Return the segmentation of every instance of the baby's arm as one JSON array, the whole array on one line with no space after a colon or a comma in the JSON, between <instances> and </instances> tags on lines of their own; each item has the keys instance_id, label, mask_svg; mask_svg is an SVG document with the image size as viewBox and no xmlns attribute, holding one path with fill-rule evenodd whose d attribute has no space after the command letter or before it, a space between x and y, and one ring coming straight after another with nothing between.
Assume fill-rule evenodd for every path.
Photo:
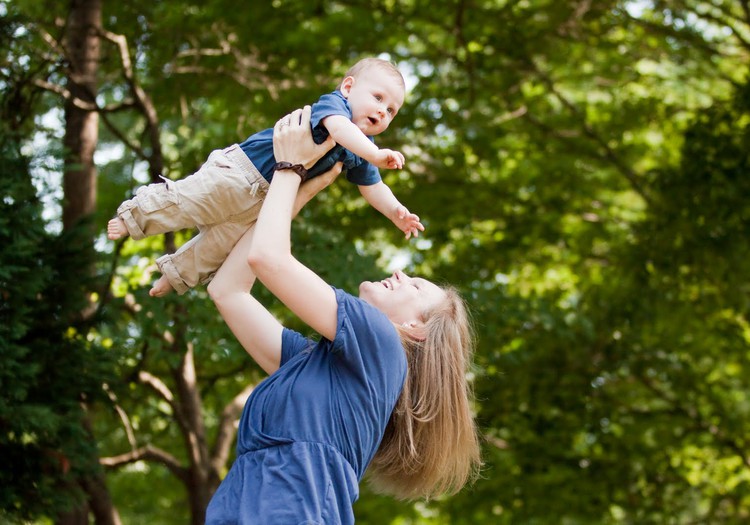
<instances>
[{"instance_id":1,"label":"baby's arm","mask_svg":"<svg viewBox=\"0 0 750 525\"><path fill-rule=\"evenodd\" d=\"M405 235L408 240L412 235L417 237L420 231L424 231L424 227L420 221L418 216L409 212L407 208L401 204L386 184L381 181L375 184L366 186L360 185L359 188L362 195L368 203L392 221Z\"/></svg>"},{"instance_id":2,"label":"baby's arm","mask_svg":"<svg viewBox=\"0 0 750 525\"><path fill-rule=\"evenodd\" d=\"M335 142L363 159L380 168L387 169L402 169L405 159L401 153L393 150L379 148L352 122L347 118L341 115L332 115L324 118L322 122Z\"/></svg>"}]
</instances>

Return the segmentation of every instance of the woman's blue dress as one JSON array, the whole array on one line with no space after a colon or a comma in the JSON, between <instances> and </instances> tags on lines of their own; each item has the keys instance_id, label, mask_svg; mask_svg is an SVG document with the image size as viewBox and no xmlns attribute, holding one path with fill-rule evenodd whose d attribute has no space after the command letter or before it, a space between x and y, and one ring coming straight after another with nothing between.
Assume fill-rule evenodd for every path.
<instances>
[{"instance_id":1,"label":"woman's blue dress","mask_svg":"<svg viewBox=\"0 0 750 525\"><path fill-rule=\"evenodd\" d=\"M208 506L206 523L210 525L241 524L295 525L302 524L354 524L352 506L359 494L359 483L378 448L394 406L400 394L406 374L406 361L403 348L394 326L383 313L363 301L335 288L338 306L337 331L333 341L322 339L316 342L288 329L283 330L281 365L277 371L258 385L246 403L239 426L236 460Z\"/></svg>"}]
</instances>

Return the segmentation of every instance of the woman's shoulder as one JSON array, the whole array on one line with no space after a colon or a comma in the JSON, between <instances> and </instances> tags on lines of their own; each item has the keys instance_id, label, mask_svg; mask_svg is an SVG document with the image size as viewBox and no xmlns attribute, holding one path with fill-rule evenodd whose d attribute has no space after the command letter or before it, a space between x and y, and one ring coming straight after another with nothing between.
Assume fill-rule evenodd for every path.
<instances>
[{"instance_id":1,"label":"woman's shoulder","mask_svg":"<svg viewBox=\"0 0 750 525\"><path fill-rule=\"evenodd\" d=\"M339 331L349 329L355 332L361 332L376 333L383 337L395 338L398 341L398 335L392 323L384 313L375 307L363 300L338 288L334 288L335 293L338 306L338 323Z\"/></svg>"},{"instance_id":2,"label":"woman's shoulder","mask_svg":"<svg viewBox=\"0 0 750 525\"><path fill-rule=\"evenodd\" d=\"M361 316L370 317L374 319L382 318L387 320L387 317L378 309L374 307L362 299L339 288L333 287L336 297L337 305L338 303L340 309L344 309L347 313Z\"/></svg>"},{"instance_id":3,"label":"woman's shoulder","mask_svg":"<svg viewBox=\"0 0 750 525\"><path fill-rule=\"evenodd\" d=\"M350 364L353 369L361 369L373 384L390 385L400 390L406 367L405 353L399 334L394 325L383 312L361 299L338 289L334 289L339 307L337 332L333 345L333 352L344 357Z\"/></svg>"}]
</instances>

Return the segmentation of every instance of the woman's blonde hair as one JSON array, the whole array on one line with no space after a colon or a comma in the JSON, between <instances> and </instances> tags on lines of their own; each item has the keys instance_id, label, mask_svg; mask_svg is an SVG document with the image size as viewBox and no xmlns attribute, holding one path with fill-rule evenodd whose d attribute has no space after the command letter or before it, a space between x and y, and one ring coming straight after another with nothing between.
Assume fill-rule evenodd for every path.
<instances>
[{"instance_id":1,"label":"woman's blonde hair","mask_svg":"<svg viewBox=\"0 0 750 525\"><path fill-rule=\"evenodd\" d=\"M481 463L480 447L472 410L473 393L467 376L473 355L473 336L466 306L454 288L443 288L447 299L439 306L423 315L426 331L425 340L417 340L404 329L397 325L406 353L408 368L404 387L393 411L380 446L371 464L368 474L370 483L376 491L389 494L400 499L428 498L444 494L454 494L477 476Z\"/></svg>"}]
</instances>

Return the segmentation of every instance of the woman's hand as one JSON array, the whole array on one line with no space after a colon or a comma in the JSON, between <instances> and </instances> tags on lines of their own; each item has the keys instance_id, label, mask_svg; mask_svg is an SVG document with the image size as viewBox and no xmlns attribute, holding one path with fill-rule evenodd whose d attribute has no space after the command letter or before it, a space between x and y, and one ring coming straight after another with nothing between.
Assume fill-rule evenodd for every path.
<instances>
[{"instance_id":1,"label":"woman's hand","mask_svg":"<svg viewBox=\"0 0 750 525\"><path fill-rule=\"evenodd\" d=\"M277 162L285 161L294 164L301 164L308 170L336 144L330 136L321 144L317 144L313 141L310 123L311 106L307 105L283 117L275 124L273 136L274 154Z\"/></svg>"}]
</instances>

